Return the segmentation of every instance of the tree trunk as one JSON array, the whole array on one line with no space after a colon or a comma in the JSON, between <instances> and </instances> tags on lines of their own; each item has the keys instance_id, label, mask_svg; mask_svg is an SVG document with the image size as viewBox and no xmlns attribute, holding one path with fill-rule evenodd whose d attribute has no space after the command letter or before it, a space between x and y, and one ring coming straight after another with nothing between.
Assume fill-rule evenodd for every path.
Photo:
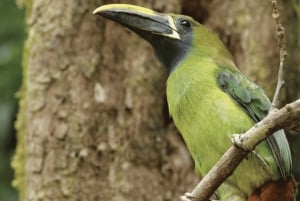
<instances>
[{"instance_id":1,"label":"tree trunk","mask_svg":"<svg viewBox=\"0 0 300 201\"><path fill-rule=\"evenodd\" d=\"M17 123L18 135L18 147L13 163L16 174L14 184L19 190L22 200L85 200L178 200L179 195L191 189L198 179L193 172L193 165L179 135L169 119L164 92L166 74L155 58L150 46L134 34L112 22L100 18L91 14L97 6L115 1L46 0L34 1L26 0L27 14L28 37L24 51L24 79L21 93L20 110ZM222 1L218 0L186 1L173 0L163 1L158 0L144 1L131 0L126 3L136 4L164 12L182 12L190 15L217 31L234 56L237 64L245 73L264 87L271 97L275 86L279 58L278 53L275 25L271 16L270 1Z\"/></svg>"},{"instance_id":2,"label":"tree trunk","mask_svg":"<svg viewBox=\"0 0 300 201\"><path fill-rule=\"evenodd\" d=\"M13 164L16 172L15 186L19 189L21 200L31 201L36 200L113 200L173 200L193 186L197 180L193 170L193 166L181 140L168 119L164 91L166 74L156 60L149 45L132 33L117 25L92 14L93 9L102 4L112 2L78 1L61 0L53 1L44 0L42 1L27 1L27 11L28 37L24 51L24 80L21 95L21 108L17 123L19 144ZM178 11L180 5L175 1L145 1L138 4L162 11Z\"/></svg>"}]
</instances>

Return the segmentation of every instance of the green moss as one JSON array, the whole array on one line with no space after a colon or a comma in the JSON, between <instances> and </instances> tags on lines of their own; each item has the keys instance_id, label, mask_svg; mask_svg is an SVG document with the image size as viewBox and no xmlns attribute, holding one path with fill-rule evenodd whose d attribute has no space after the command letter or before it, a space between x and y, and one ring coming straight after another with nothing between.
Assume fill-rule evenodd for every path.
<instances>
[{"instance_id":1,"label":"green moss","mask_svg":"<svg viewBox=\"0 0 300 201\"><path fill-rule=\"evenodd\" d=\"M17 95L19 98L19 110L17 118L15 125L17 132L17 139L18 143L17 145L16 152L12 161L12 166L15 172L15 178L13 182L13 186L19 191L19 196L21 201L23 200L25 201L25 184L26 186L25 179L26 175L25 174L25 167L27 155L26 148L26 91L27 87L26 85L27 81L26 74L27 76L28 56L29 56L28 51L28 40L23 51L23 83L21 88Z\"/></svg>"},{"instance_id":2,"label":"green moss","mask_svg":"<svg viewBox=\"0 0 300 201\"><path fill-rule=\"evenodd\" d=\"M23 60L22 64L23 70L23 81L22 86L17 95L19 99L19 110L16 123L15 121L15 127L17 131L17 139L18 143L17 146L16 151L11 164L15 172L15 178L12 184L19 192L19 201L26 200L26 179L25 168L27 156L26 145L26 104L27 82L27 73L29 54L29 49L30 47L28 38L23 50ZM18 5L25 5L26 9L26 20L30 14L32 5L32 0L17 0Z\"/></svg>"},{"instance_id":3,"label":"green moss","mask_svg":"<svg viewBox=\"0 0 300 201\"><path fill-rule=\"evenodd\" d=\"M14 156L11 164L15 172L15 178L12 184L19 192L20 200L25 200L25 165L26 157L25 136L25 122L24 118L25 100L21 99L19 104L20 106L20 110L18 115L18 119L15 125L17 130L17 135L18 143L15 155Z\"/></svg>"}]
</instances>

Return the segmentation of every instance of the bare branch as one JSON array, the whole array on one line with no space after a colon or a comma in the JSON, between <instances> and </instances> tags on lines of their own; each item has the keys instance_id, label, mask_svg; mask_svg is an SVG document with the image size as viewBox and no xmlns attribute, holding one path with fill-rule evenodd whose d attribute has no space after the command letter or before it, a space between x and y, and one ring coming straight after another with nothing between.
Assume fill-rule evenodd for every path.
<instances>
[{"instance_id":1,"label":"bare branch","mask_svg":"<svg viewBox=\"0 0 300 201\"><path fill-rule=\"evenodd\" d=\"M278 74L278 78L276 87L274 95L272 102L270 111L271 111L277 108L277 106L279 99L280 91L284 84L283 73L284 62L287 56L285 39L285 31L280 19L280 15L278 5L276 0L272 0L272 16L275 20L276 22L278 41L278 45L280 49L280 61Z\"/></svg>"},{"instance_id":2,"label":"bare branch","mask_svg":"<svg viewBox=\"0 0 300 201\"><path fill-rule=\"evenodd\" d=\"M189 195L192 199L188 200L199 201L207 201L209 198L215 191L234 171L239 164L246 156L251 150L246 151L234 145L232 145L215 165L200 182ZM271 113L265 118L263 120L256 124L243 135L244 141L248 146L254 149L257 144L276 131L283 128L290 128L300 124L300 98L298 100L292 103L287 105L281 109L275 111Z\"/></svg>"}]
</instances>

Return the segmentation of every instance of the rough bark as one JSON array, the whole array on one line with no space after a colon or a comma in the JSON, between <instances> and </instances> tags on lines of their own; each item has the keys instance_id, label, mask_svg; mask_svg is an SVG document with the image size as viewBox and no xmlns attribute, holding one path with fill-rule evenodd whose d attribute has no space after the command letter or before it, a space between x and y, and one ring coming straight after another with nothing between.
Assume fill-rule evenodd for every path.
<instances>
[{"instance_id":1,"label":"rough bark","mask_svg":"<svg viewBox=\"0 0 300 201\"><path fill-rule=\"evenodd\" d=\"M27 1L27 14L28 36L24 56L24 79L19 117L17 125L19 145L13 164L16 174L15 186L20 190L21 200L86 200L172 200L187 190L189 185L196 182L191 161L174 127L164 120L167 116L164 94L165 72L155 59L150 46L132 33L113 23L91 14L97 6L113 1L97 1L41 0L39 1ZM132 1L128 3L138 4L163 11L178 11L180 6L175 0L169 2L153 1Z\"/></svg>"}]
</instances>

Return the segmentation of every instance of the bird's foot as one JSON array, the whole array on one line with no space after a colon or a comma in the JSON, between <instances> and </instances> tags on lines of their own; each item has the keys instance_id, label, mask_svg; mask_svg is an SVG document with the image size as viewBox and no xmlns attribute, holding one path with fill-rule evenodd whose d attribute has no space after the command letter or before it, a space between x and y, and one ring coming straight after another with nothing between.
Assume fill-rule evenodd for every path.
<instances>
[{"instance_id":1,"label":"bird's foot","mask_svg":"<svg viewBox=\"0 0 300 201\"><path fill-rule=\"evenodd\" d=\"M242 134L233 134L231 137L231 142L236 146L247 152L250 152L254 149L253 148L251 145L250 147L248 143L245 142L247 142L247 138L244 138L246 137Z\"/></svg>"},{"instance_id":2,"label":"bird's foot","mask_svg":"<svg viewBox=\"0 0 300 201\"><path fill-rule=\"evenodd\" d=\"M187 192L182 196L180 197L180 201L194 201L196 199L192 194L192 193Z\"/></svg>"}]
</instances>

